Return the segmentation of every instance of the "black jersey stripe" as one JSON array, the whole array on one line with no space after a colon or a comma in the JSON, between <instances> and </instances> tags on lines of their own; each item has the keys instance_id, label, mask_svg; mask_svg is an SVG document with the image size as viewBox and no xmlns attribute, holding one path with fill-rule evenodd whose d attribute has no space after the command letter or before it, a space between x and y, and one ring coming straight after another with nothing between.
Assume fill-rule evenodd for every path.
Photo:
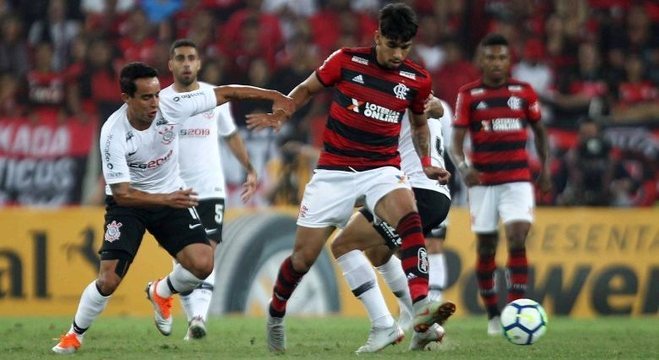
<instances>
[{"instance_id":1,"label":"black jersey stripe","mask_svg":"<svg viewBox=\"0 0 659 360\"><path fill-rule=\"evenodd\" d=\"M401 85L400 83L396 83L368 75L364 73L342 68L341 71L342 80L355 85L360 86L379 91L392 97L396 97L394 90L395 87ZM412 101L416 98L417 90L413 88L409 87L405 94L405 100ZM360 77L364 84L353 79Z\"/></svg>"},{"instance_id":2,"label":"black jersey stripe","mask_svg":"<svg viewBox=\"0 0 659 360\"><path fill-rule=\"evenodd\" d=\"M393 159L399 156L398 152L397 150L392 153L387 153L371 151L361 150L356 149L354 150L346 150L337 148L333 146L327 142L324 142L324 150L329 153L336 155L357 158L365 158L378 161L385 161Z\"/></svg>"},{"instance_id":3,"label":"black jersey stripe","mask_svg":"<svg viewBox=\"0 0 659 360\"><path fill-rule=\"evenodd\" d=\"M526 145L526 141L513 141L511 142L505 142L483 143L473 143L473 148L474 152L496 152L516 150L525 149Z\"/></svg>"},{"instance_id":4,"label":"black jersey stripe","mask_svg":"<svg viewBox=\"0 0 659 360\"><path fill-rule=\"evenodd\" d=\"M473 166L478 170L484 172L493 172L511 170L524 169L528 169L528 161L514 161L510 162L489 162L485 164L478 163Z\"/></svg>"},{"instance_id":5,"label":"black jersey stripe","mask_svg":"<svg viewBox=\"0 0 659 360\"><path fill-rule=\"evenodd\" d=\"M341 136L348 139L373 146L385 146L389 147L393 146L397 147L399 136L392 137L388 137L358 129L345 124L329 115L326 127Z\"/></svg>"}]
</instances>

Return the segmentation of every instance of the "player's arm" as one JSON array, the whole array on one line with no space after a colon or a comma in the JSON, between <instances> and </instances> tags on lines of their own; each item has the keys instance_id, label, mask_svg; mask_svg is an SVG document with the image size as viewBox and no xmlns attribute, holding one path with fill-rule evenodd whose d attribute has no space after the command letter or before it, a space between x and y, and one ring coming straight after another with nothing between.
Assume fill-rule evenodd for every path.
<instances>
[{"instance_id":1,"label":"player's arm","mask_svg":"<svg viewBox=\"0 0 659 360\"><path fill-rule=\"evenodd\" d=\"M238 131L236 131L224 138L232 153L242 166L247 174L245 182L243 184L243 190L241 193L241 200L245 202L251 199L256 190L258 179L258 175L250 161L249 154L243 140Z\"/></svg>"},{"instance_id":2,"label":"player's arm","mask_svg":"<svg viewBox=\"0 0 659 360\"><path fill-rule=\"evenodd\" d=\"M178 190L171 193L158 193L154 194L135 189L127 182L122 182L109 185L112 192L112 196L119 206L128 207L168 206L176 208L189 208L198 204L197 195L192 189Z\"/></svg>"},{"instance_id":3,"label":"player's arm","mask_svg":"<svg viewBox=\"0 0 659 360\"><path fill-rule=\"evenodd\" d=\"M424 173L430 178L438 180L442 184L447 184L450 177L450 173L447 170L431 165L430 146L430 132L428 127L426 114L415 114L414 112L410 112L410 126L412 141L416 151L420 158Z\"/></svg>"},{"instance_id":4,"label":"player's arm","mask_svg":"<svg viewBox=\"0 0 659 360\"><path fill-rule=\"evenodd\" d=\"M269 114L249 114L246 121L248 129L256 130L268 127L271 127L277 130L282 126L284 122L288 120L296 110L302 107L317 93L324 89L325 87L318 78L315 70L310 76L294 88L287 96L292 99L293 108L291 112L281 111L275 111Z\"/></svg>"},{"instance_id":5,"label":"player's arm","mask_svg":"<svg viewBox=\"0 0 659 360\"><path fill-rule=\"evenodd\" d=\"M530 122L531 128L534 134L534 140L536 151L540 160L541 170L538 180L538 184L543 192L550 192L552 185L551 178L551 174L549 162L549 150L547 133L545 128L540 121L535 122Z\"/></svg>"},{"instance_id":6,"label":"player's arm","mask_svg":"<svg viewBox=\"0 0 659 360\"><path fill-rule=\"evenodd\" d=\"M453 128L450 150L450 156L452 161L453 161L461 175L465 183L469 187L480 184L479 176L479 172L471 166L464 152L464 143L468 129L464 127L456 127Z\"/></svg>"},{"instance_id":7,"label":"player's arm","mask_svg":"<svg viewBox=\"0 0 659 360\"><path fill-rule=\"evenodd\" d=\"M217 106L233 100L264 100L273 102L272 108L274 113L292 114L295 108L290 98L275 90L259 88L259 87L244 85L222 85L214 88L217 102Z\"/></svg>"}]
</instances>

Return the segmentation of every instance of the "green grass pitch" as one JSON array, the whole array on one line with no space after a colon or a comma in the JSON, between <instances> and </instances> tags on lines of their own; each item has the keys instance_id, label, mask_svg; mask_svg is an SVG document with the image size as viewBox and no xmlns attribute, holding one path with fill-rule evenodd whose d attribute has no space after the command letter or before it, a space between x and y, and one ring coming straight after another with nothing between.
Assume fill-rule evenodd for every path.
<instances>
[{"instance_id":1,"label":"green grass pitch","mask_svg":"<svg viewBox=\"0 0 659 360\"><path fill-rule=\"evenodd\" d=\"M659 317L642 318L612 317L590 319L550 318L547 334L532 346L519 346L509 343L502 337L490 337L486 335L486 321L484 317L454 317L446 324L447 334L443 343L432 351L414 352L407 351L410 335L399 345L388 347L370 358L478 359L659 359ZM208 324L208 335L205 340L188 343L182 340L186 330L184 318L175 318L173 335L165 337L158 333L150 318L116 317L101 316L87 333L82 348L71 358L90 359L247 359L276 358L266 350L265 337L265 319L256 317L229 316L211 318ZM369 327L367 318L329 316L314 318L291 317L286 320L288 347L286 354L277 358L326 359L342 359L356 357L353 352L367 339ZM54 359L57 355L51 353L50 348L57 342L56 338L68 328L70 319L63 317L2 317L0 321L0 359Z\"/></svg>"}]
</instances>

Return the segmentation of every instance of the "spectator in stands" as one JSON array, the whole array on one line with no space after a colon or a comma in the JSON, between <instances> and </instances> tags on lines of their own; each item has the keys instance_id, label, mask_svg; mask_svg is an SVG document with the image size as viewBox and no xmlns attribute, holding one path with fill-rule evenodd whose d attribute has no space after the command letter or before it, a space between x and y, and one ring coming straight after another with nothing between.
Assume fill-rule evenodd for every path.
<instances>
[{"instance_id":1,"label":"spectator in stands","mask_svg":"<svg viewBox=\"0 0 659 360\"><path fill-rule=\"evenodd\" d=\"M128 14L137 4L139 0L81 0L80 7L84 15L85 22L84 27L86 33L95 36L118 36L120 24L124 21Z\"/></svg>"},{"instance_id":2,"label":"spectator in stands","mask_svg":"<svg viewBox=\"0 0 659 360\"><path fill-rule=\"evenodd\" d=\"M66 8L66 0L50 0L46 19L39 19L31 25L28 37L30 45L34 46L39 43L44 42L51 42L53 49L53 55L52 59L53 65L53 69L60 71L64 69L67 65L68 53L72 40L77 36L81 28L80 23L67 17Z\"/></svg>"},{"instance_id":3,"label":"spectator in stands","mask_svg":"<svg viewBox=\"0 0 659 360\"><path fill-rule=\"evenodd\" d=\"M445 60L445 51L440 42L440 30L441 24L432 16L427 15L421 17L419 21L419 33L413 50L427 70L431 73L437 72Z\"/></svg>"},{"instance_id":4,"label":"spectator in stands","mask_svg":"<svg viewBox=\"0 0 659 360\"><path fill-rule=\"evenodd\" d=\"M612 158L612 146L603 136L600 124L589 118L586 118L580 121L577 143L566 155L566 166L568 173L568 182L564 191L559 197L558 203L562 205L583 206L609 206L612 199L609 187L613 179L615 162Z\"/></svg>"},{"instance_id":5,"label":"spectator in stands","mask_svg":"<svg viewBox=\"0 0 659 360\"><path fill-rule=\"evenodd\" d=\"M0 19L1 23L0 28L0 73L11 73L20 78L26 74L29 68L29 57L27 43L23 36L23 22L18 16L12 15L6 15Z\"/></svg>"},{"instance_id":6,"label":"spectator in stands","mask_svg":"<svg viewBox=\"0 0 659 360\"><path fill-rule=\"evenodd\" d=\"M551 68L544 60L546 54L544 44L540 39L533 38L526 41L523 51L521 61L512 67L512 76L518 79L529 83L539 96L542 109L543 120L551 124L552 116L549 105L548 107L545 101L549 98L554 86L554 75Z\"/></svg>"},{"instance_id":7,"label":"spectator in stands","mask_svg":"<svg viewBox=\"0 0 659 360\"><path fill-rule=\"evenodd\" d=\"M458 90L464 84L474 81L479 78L479 70L469 61L464 58L464 51L460 44L456 38L445 40L444 47L446 54L445 61L441 68L434 75L433 81L435 96L448 102L451 106L455 107L457 98Z\"/></svg>"},{"instance_id":8,"label":"spectator in stands","mask_svg":"<svg viewBox=\"0 0 659 360\"><path fill-rule=\"evenodd\" d=\"M568 125L577 123L578 119L589 116L596 117L604 115L610 100L609 89L601 63L602 60L597 45L591 42L584 42L579 46L578 63L573 69L558 80L558 90L553 99L555 103L555 120L563 122Z\"/></svg>"},{"instance_id":9,"label":"spectator in stands","mask_svg":"<svg viewBox=\"0 0 659 360\"><path fill-rule=\"evenodd\" d=\"M18 102L19 80L14 73L7 72L0 74L0 118L20 116L22 112Z\"/></svg>"},{"instance_id":10,"label":"spectator in stands","mask_svg":"<svg viewBox=\"0 0 659 360\"><path fill-rule=\"evenodd\" d=\"M35 45L33 60L33 65L31 70L27 74L26 79L26 83L24 88L26 93L24 100L35 120L42 116L47 117L56 117L63 122L68 115L66 105L66 78L63 71L58 71L53 65L52 59L54 51L51 43L47 42L41 42Z\"/></svg>"},{"instance_id":11,"label":"spectator in stands","mask_svg":"<svg viewBox=\"0 0 659 360\"><path fill-rule=\"evenodd\" d=\"M309 19L312 31L313 42L319 47L320 52L319 56L322 58L326 57L338 48L339 41L343 39L344 44L346 39L350 34L357 46L365 46L370 44L373 32L377 29L377 22L374 18L363 12L353 12L350 8L350 1L346 0L328 0L322 8ZM355 27L350 29L351 25Z\"/></svg>"},{"instance_id":12,"label":"spectator in stands","mask_svg":"<svg viewBox=\"0 0 659 360\"><path fill-rule=\"evenodd\" d=\"M625 71L625 79L617 85L615 103L613 106L612 113L614 121L619 122L659 120L659 88L648 79L644 63L639 55L635 54L628 54L624 65Z\"/></svg>"},{"instance_id":13,"label":"spectator in stands","mask_svg":"<svg viewBox=\"0 0 659 360\"><path fill-rule=\"evenodd\" d=\"M100 119L104 121L121 105L122 101L120 94L119 83L117 76L118 72L118 60L119 56L116 50L111 43L104 38L98 38L91 40L89 45L86 68L80 80L81 89L83 94L90 94L92 100L95 105Z\"/></svg>"},{"instance_id":14,"label":"spectator in stands","mask_svg":"<svg viewBox=\"0 0 659 360\"><path fill-rule=\"evenodd\" d=\"M143 10L139 8L135 8L128 14L128 18L120 26L120 36L117 41L117 45L123 57L125 62L130 62L137 61L146 62L150 61L154 48L157 43L157 38L154 33L154 29L152 25L148 20Z\"/></svg>"}]
</instances>

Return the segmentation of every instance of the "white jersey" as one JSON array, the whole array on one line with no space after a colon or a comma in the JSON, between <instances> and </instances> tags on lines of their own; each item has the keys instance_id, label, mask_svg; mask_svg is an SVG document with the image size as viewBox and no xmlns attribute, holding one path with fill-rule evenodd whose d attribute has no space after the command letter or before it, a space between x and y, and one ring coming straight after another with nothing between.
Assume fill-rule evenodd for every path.
<instances>
[{"instance_id":1,"label":"white jersey","mask_svg":"<svg viewBox=\"0 0 659 360\"><path fill-rule=\"evenodd\" d=\"M408 177L412 188L420 188L437 191L443 193L450 199L450 192L447 185L441 185L438 181L430 179L426 176L421 165L420 159L416 151L412 140L409 116L406 111L402 123L399 144L399 152L401 156L401 168ZM442 129L442 122L449 122L452 117L450 108L447 103L441 101L444 110L444 114L441 119L431 118L428 119L428 125L430 132L430 152L432 165L438 167L445 168L444 156L444 141Z\"/></svg>"},{"instance_id":2,"label":"white jersey","mask_svg":"<svg viewBox=\"0 0 659 360\"><path fill-rule=\"evenodd\" d=\"M192 116L185 120L179 130L179 166L181 176L186 185L196 191L200 199L217 198L225 198L225 181L220 156L218 137L228 136L237 131L237 129L230 112L230 104L227 102L206 112ZM161 91L161 96L173 97L178 94L172 84ZM200 89L213 88L210 84L199 82Z\"/></svg>"},{"instance_id":3,"label":"white jersey","mask_svg":"<svg viewBox=\"0 0 659 360\"><path fill-rule=\"evenodd\" d=\"M202 113L216 107L217 101L213 89L204 88L193 92L172 96L160 96L160 103L159 110L150 127L141 131L134 128L130 124L127 117L127 104L123 105L111 115L102 127L99 146L101 151L103 174L107 185L105 191L107 195L112 195L109 185L118 183L129 182L132 188L149 193L170 193L186 186L180 176L178 162L179 146L178 137L179 129L185 120L193 115Z\"/></svg>"}]
</instances>

